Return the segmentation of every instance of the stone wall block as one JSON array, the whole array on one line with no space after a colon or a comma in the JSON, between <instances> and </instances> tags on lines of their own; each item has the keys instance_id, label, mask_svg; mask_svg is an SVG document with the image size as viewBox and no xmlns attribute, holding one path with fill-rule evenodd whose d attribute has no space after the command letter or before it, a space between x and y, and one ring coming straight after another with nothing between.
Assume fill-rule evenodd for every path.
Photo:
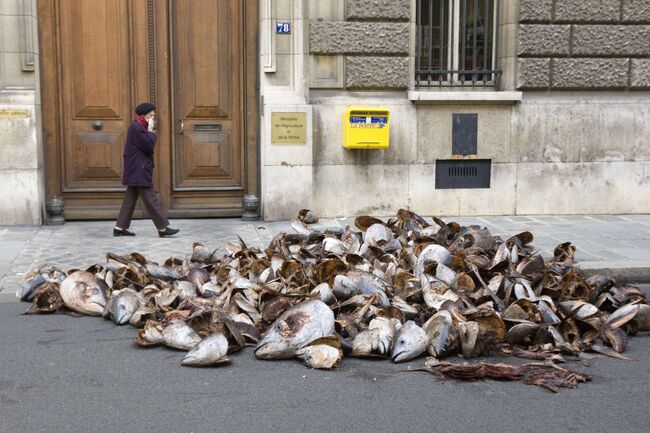
<instances>
[{"instance_id":1,"label":"stone wall block","mask_svg":"<svg viewBox=\"0 0 650 433\"><path fill-rule=\"evenodd\" d=\"M365 20L408 21L410 18L410 0L347 0L345 14L347 20Z\"/></svg>"},{"instance_id":2,"label":"stone wall block","mask_svg":"<svg viewBox=\"0 0 650 433\"><path fill-rule=\"evenodd\" d=\"M2 185L2 203L0 206L0 226L5 225L28 224L41 224L41 211L42 207L40 186L42 181L39 175L39 170L27 170L19 169L17 170L0 170L0 185Z\"/></svg>"},{"instance_id":3,"label":"stone wall block","mask_svg":"<svg viewBox=\"0 0 650 433\"><path fill-rule=\"evenodd\" d=\"M520 0L520 13L519 18L521 22L548 22L552 20L553 0Z\"/></svg>"},{"instance_id":4,"label":"stone wall block","mask_svg":"<svg viewBox=\"0 0 650 433\"><path fill-rule=\"evenodd\" d=\"M636 88L650 88L650 59L631 59L631 87Z\"/></svg>"},{"instance_id":5,"label":"stone wall block","mask_svg":"<svg viewBox=\"0 0 650 433\"><path fill-rule=\"evenodd\" d=\"M647 196L650 191L649 185L644 175L644 162L591 162L587 163L520 163L517 170L516 209L517 213L522 215L539 214L596 214L619 213L646 213L650 211L650 202L638 198ZM630 194L632 187L635 192Z\"/></svg>"},{"instance_id":6,"label":"stone wall block","mask_svg":"<svg viewBox=\"0 0 650 433\"><path fill-rule=\"evenodd\" d=\"M620 0L555 0L554 18L554 22L619 22L621 6Z\"/></svg>"},{"instance_id":7,"label":"stone wall block","mask_svg":"<svg viewBox=\"0 0 650 433\"><path fill-rule=\"evenodd\" d=\"M552 25L524 24L519 26L519 30L518 34L519 38L518 55L523 56L565 56L569 54L570 48L570 25Z\"/></svg>"},{"instance_id":8,"label":"stone wall block","mask_svg":"<svg viewBox=\"0 0 650 433\"><path fill-rule=\"evenodd\" d=\"M650 2L645 0L623 0L622 11L622 18L623 22L650 23Z\"/></svg>"},{"instance_id":9,"label":"stone wall block","mask_svg":"<svg viewBox=\"0 0 650 433\"><path fill-rule=\"evenodd\" d=\"M628 79L628 69L629 59L611 59L589 58L584 58L580 59L551 59L552 79L551 87L555 88L564 89L599 88L623 88L627 87Z\"/></svg>"},{"instance_id":10,"label":"stone wall block","mask_svg":"<svg viewBox=\"0 0 650 433\"><path fill-rule=\"evenodd\" d=\"M409 23L346 22L338 21L329 21L317 22L311 21L310 26L310 33L309 38L310 50L311 54L401 54L408 55L410 49L409 45L410 39L409 33L410 27Z\"/></svg>"},{"instance_id":11,"label":"stone wall block","mask_svg":"<svg viewBox=\"0 0 650 433\"><path fill-rule=\"evenodd\" d=\"M521 89L544 89L550 86L550 58L520 58L518 61L518 70L517 87Z\"/></svg>"},{"instance_id":12,"label":"stone wall block","mask_svg":"<svg viewBox=\"0 0 650 433\"><path fill-rule=\"evenodd\" d=\"M315 166L313 172L313 186L309 191L312 201L313 209L319 215L327 215L333 217L340 217L350 215L388 215L395 212L399 207L408 207L409 164L381 165L327 165ZM376 151L359 151L359 158L365 152L378 152ZM293 217L297 211L289 214L286 218Z\"/></svg>"},{"instance_id":13,"label":"stone wall block","mask_svg":"<svg viewBox=\"0 0 650 433\"><path fill-rule=\"evenodd\" d=\"M572 54L582 56L643 56L650 55L650 25L574 25L573 30Z\"/></svg>"},{"instance_id":14,"label":"stone wall block","mask_svg":"<svg viewBox=\"0 0 650 433\"><path fill-rule=\"evenodd\" d=\"M346 88L352 88L375 89L385 89L389 88L396 89L408 88L409 84L409 57L378 57L356 56L348 56L346 59Z\"/></svg>"}]
</instances>

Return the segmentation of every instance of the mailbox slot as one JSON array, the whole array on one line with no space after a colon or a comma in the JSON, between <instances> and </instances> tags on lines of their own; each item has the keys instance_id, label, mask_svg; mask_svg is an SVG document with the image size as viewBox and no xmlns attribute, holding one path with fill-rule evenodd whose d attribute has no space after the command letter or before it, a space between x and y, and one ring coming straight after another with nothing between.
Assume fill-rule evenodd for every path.
<instances>
[{"instance_id":1,"label":"mailbox slot","mask_svg":"<svg viewBox=\"0 0 650 433\"><path fill-rule=\"evenodd\" d=\"M221 131L222 129L222 125L220 124L196 123L198 124L194 124L194 128L192 128L196 131Z\"/></svg>"}]
</instances>

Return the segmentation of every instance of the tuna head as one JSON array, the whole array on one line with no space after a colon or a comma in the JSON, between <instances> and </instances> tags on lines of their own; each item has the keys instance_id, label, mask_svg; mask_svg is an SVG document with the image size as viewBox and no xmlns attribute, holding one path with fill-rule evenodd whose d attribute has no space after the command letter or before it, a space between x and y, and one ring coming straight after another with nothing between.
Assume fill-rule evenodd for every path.
<instances>
[{"instance_id":1,"label":"tuna head","mask_svg":"<svg viewBox=\"0 0 650 433\"><path fill-rule=\"evenodd\" d=\"M105 282L86 271L75 271L64 279L61 283L59 290L62 299L67 307L81 314L101 316L103 312L106 304L105 292L108 288Z\"/></svg>"},{"instance_id":2,"label":"tuna head","mask_svg":"<svg viewBox=\"0 0 650 433\"><path fill-rule=\"evenodd\" d=\"M103 313L104 316L110 316L116 324L121 325L128 323L141 304L141 300L137 292L132 289L129 288L113 292L111 297L107 303Z\"/></svg>"},{"instance_id":3,"label":"tuna head","mask_svg":"<svg viewBox=\"0 0 650 433\"><path fill-rule=\"evenodd\" d=\"M192 327L180 319L173 319L170 323L162 332L163 341L166 346L181 350L190 350L200 342L201 338L198 333L196 333Z\"/></svg>"},{"instance_id":4,"label":"tuna head","mask_svg":"<svg viewBox=\"0 0 650 433\"><path fill-rule=\"evenodd\" d=\"M429 339L429 343L428 350L429 354L435 357L439 357L447 351L452 343L453 335L453 322L451 314L445 310L441 310L430 318L423 326L423 328L427 334Z\"/></svg>"},{"instance_id":5,"label":"tuna head","mask_svg":"<svg viewBox=\"0 0 650 433\"><path fill-rule=\"evenodd\" d=\"M418 356L426 350L429 343L429 340L424 330L412 321L407 321L399 330L395 338L391 354L391 359L395 362L401 362L409 360Z\"/></svg>"},{"instance_id":6,"label":"tuna head","mask_svg":"<svg viewBox=\"0 0 650 433\"><path fill-rule=\"evenodd\" d=\"M342 358L343 353L340 341L337 336L331 336L320 338L310 343L306 346L296 351L296 357L302 360L305 365L311 368L322 369L329 369L338 367Z\"/></svg>"},{"instance_id":7,"label":"tuna head","mask_svg":"<svg viewBox=\"0 0 650 433\"><path fill-rule=\"evenodd\" d=\"M371 356L374 354L384 356L388 356L395 334L395 328L401 325L397 319L390 319L383 317L376 317L369 323L369 328L356 335L352 341L352 352L353 356Z\"/></svg>"},{"instance_id":8,"label":"tuna head","mask_svg":"<svg viewBox=\"0 0 650 433\"><path fill-rule=\"evenodd\" d=\"M337 299L342 300L347 299L352 296L360 294L369 295L377 295L379 303L382 307L387 307L391 304L386 294L387 284L378 277L368 272L353 270L344 275L336 275L334 279L333 292Z\"/></svg>"},{"instance_id":9,"label":"tuna head","mask_svg":"<svg viewBox=\"0 0 650 433\"><path fill-rule=\"evenodd\" d=\"M312 300L298 304L284 312L269 328L255 349L255 357L262 359L278 359L294 357L296 351L315 339L331 335L334 331L334 315L330 308L320 300Z\"/></svg>"},{"instance_id":10,"label":"tuna head","mask_svg":"<svg viewBox=\"0 0 650 433\"><path fill-rule=\"evenodd\" d=\"M185 366L199 366L218 365L218 364L230 362L230 359L226 358L226 355L228 351L228 341L222 333L218 332L205 338L191 349L181 361L181 364Z\"/></svg>"}]
</instances>

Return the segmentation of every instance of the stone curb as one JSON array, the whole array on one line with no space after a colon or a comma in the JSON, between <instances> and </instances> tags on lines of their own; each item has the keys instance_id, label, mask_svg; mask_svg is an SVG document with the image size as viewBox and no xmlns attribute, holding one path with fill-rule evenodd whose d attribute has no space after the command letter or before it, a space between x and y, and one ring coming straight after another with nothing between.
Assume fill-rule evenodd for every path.
<instances>
[{"instance_id":1,"label":"stone curb","mask_svg":"<svg viewBox=\"0 0 650 433\"><path fill-rule=\"evenodd\" d=\"M650 262L646 261L585 261L576 263L576 267L580 269L584 276L588 277L592 275L600 273L604 274L620 283L646 284L650 282Z\"/></svg>"}]
</instances>

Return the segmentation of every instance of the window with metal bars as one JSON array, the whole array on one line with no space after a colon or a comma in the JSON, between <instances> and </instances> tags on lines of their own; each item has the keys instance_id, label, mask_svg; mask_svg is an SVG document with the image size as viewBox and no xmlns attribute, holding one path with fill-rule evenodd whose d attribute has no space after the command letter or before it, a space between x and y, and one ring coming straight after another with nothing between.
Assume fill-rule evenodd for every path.
<instances>
[{"instance_id":1,"label":"window with metal bars","mask_svg":"<svg viewBox=\"0 0 650 433\"><path fill-rule=\"evenodd\" d=\"M417 0L416 71L416 87L456 86L494 86L501 72L497 69L498 49L497 39L499 0Z\"/></svg>"}]
</instances>

